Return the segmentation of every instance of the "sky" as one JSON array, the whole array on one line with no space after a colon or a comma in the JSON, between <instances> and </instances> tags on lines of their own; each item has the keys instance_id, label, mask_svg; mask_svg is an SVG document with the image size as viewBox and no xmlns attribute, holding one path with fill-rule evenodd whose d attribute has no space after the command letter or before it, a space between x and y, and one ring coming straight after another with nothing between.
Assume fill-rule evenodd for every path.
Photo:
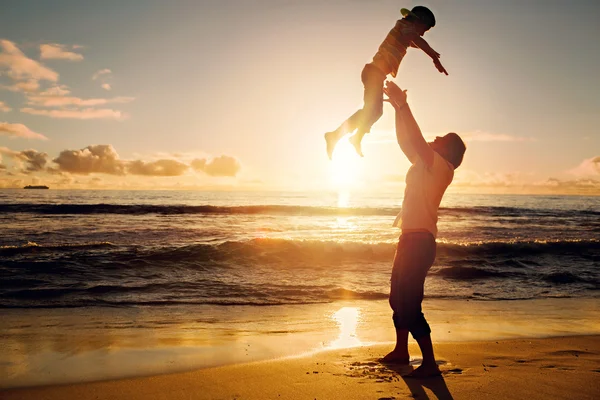
<instances>
[{"instance_id":1,"label":"sky","mask_svg":"<svg viewBox=\"0 0 600 400\"><path fill-rule=\"evenodd\" d=\"M463 164L456 172L451 191L485 193L600 194L600 23L600 1L431 0L426 2L379 0L152 0L56 1L2 0L0 16L0 187L21 187L28 184L44 184L56 189L338 190L401 191L409 164L395 141L393 108L386 104L383 115L363 141L364 159L356 155L344 138L329 161L322 136L362 106L361 70L372 58L384 37L400 17L400 8L426 4L436 15L437 25L423 36L438 53L450 76L441 75L422 51L410 48L394 81L408 92L408 101L426 139L456 131L468 144Z\"/></svg>"}]
</instances>

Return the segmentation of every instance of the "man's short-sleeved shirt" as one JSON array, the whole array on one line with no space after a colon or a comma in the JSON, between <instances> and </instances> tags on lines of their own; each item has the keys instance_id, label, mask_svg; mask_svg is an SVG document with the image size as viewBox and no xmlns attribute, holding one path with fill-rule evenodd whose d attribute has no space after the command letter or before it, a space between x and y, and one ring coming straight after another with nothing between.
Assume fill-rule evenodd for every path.
<instances>
[{"instance_id":1,"label":"man's short-sleeved shirt","mask_svg":"<svg viewBox=\"0 0 600 400\"><path fill-rule=\"evenodd\" d=\"M406 184L402 206L402 209L394 224L396 227L399 219L401 221L400 226L403 232L420 231L430 231L436 238L437 232L438 208L444 193L446 189L452 181L454 174L454 169L452 165L436 152L434 152L433 165L429 167L419 158L410 168L406 176Z\"/></svg>"}]
</instances>

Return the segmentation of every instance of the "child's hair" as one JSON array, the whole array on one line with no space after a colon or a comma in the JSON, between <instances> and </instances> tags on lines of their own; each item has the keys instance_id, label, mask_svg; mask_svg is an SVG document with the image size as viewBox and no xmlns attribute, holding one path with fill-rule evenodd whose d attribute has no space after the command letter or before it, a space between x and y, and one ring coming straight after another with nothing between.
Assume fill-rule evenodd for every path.
<instances>
[{"instance_id":1,"label":"child's hair","mask_svg":"<svg viewBox=\"0 0 600 400\"><path fill-rule=\"evenodd\" d=\"M452 139L448 147L448 151L447 156L448 156L448 160L454 167L454 169L458 168L461 164L463 160L464 154L466 150L466 146L463 141L458 134L454 133L448 133L446 136Z\"/></svg>"},{"instance_id":2,"label":"child's hair","mask_svg":"<svg viewBox=\"0 0 600 400\"><path fill-rule=\"evenodd\" d=\"M430 28L434 27L436 23L435 17L431 10L426 7L422 6L415 6L410 12L409 14L404 17L407 21L424 23L426 25Z\"/></svg>"}]
</instances>

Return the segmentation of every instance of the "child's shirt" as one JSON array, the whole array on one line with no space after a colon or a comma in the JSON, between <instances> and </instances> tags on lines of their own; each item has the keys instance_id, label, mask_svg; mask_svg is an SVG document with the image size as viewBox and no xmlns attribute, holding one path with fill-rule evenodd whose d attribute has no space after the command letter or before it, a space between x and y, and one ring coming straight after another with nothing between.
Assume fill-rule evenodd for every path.
<instances>
[{"instance_id":1,"label":"child's shirt","mask_svg":"<svg viewBox=\"0 0 600 400\"><path fill-rule=\"evenodd\" d=\"M388 34L373 59L373 63L386 74L390 74L395 78L400 64L412 41L417 35L413 23L402 19L397 21L394 27Z\"/></svg>"}]
</instances>

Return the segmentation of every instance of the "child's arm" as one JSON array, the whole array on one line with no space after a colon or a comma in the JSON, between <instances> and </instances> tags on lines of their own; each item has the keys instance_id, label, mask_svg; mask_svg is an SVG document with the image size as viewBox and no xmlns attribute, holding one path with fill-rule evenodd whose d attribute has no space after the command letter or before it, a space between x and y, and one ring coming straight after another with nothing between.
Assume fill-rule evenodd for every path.
<instances>
[{"instance_id":1,"label":"child's arm","mask_svg":"<svg viewBox=\"0 0 600 400\"><path fill-rule=\"evenodd\" d=\"M439 60L440 54L435 51L422 37L418 36L412 40L412 44L417 47L424 51L425 53L431 57L438 71L447 75L448 73Z\"/></svg>"}]
</instances>

